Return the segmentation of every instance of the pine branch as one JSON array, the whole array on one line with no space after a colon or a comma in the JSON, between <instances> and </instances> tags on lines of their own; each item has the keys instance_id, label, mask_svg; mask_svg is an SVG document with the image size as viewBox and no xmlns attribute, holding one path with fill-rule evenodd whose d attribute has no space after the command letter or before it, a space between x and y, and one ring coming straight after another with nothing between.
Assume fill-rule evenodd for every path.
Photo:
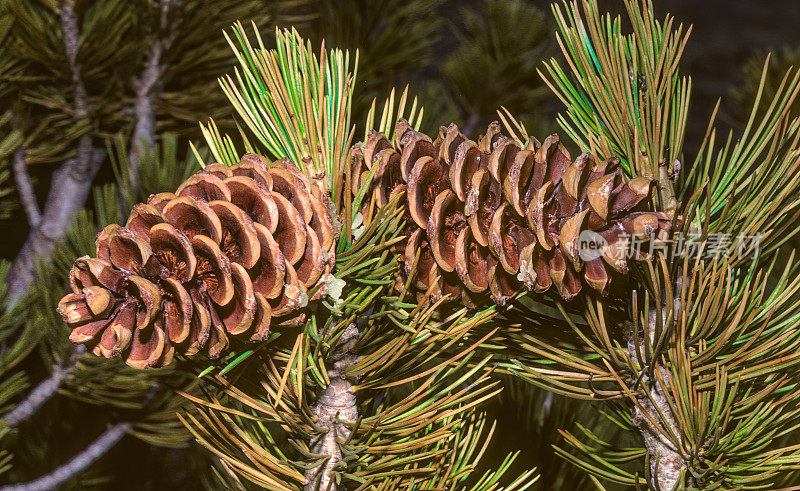
<instances>
[{"instance_id":1,"label":"pine branch","mask_svg":"<svg viewBox=\"0 0 800 491\"><path fill-rule=\"evenodd\" d=\"M639 430L649 454L650 482L654 489L671 490L681 478L682 470L685 472L688 467L675 444L665 437L665 432L676 437L680 446L683 444L680 430L672 410L675 402L670 400L669 387L670 376L668 371L658 363L654 369L659 371L661 380L650 380L648 376L642 376L642 384L646 389L646 396L638 399L631 418L633 425ZM656 310L651 310L647 336L637 344L632 338L628 345L629 356L633 359L637 359L637 350L638 356L644 358L646 349L644 343L655 344L657 314ZM659 424L668 428L659 429ZM662 385L662 380L666 386Z\"/></svg>"},{"instance_id":2,"label":"pine branch","mask_svg":"<svg viewBox=\"0 0 800 491\"><path fill-rule=\"evenodd\" d=\"M24 147L20 147L14 153L12 166L17 190L19 194L22 205L27 217L29 225L33 228L37 226L41 220L41 214L31 180L28 171L26 157L26 151Z\"/></svg>"},{"instance_id":3,"label":"pine branch","mask_svg":"<svg viewBox=\"0 0 800 491\"><path fill-rule=\"evenodd\" d=\"M177 35L177 31L173 29L166 36L154 38L143 70L139 78L134 81L134 85L136 93L133 110L136 119L129 156L129 164L128 174L130 181L130 189L135 196L139 184L139 177L140 155L152 150L156 135L156 100L159 96L161 81L165 68L162 59L163 53L169 49ZM179 5L180 0L161 0L160 33L168 29L167 21L170 9Z\"/></svg>"},{"instance_id":4,"label":"pine branch","mask_svg":"<svg viewBox=\"0 0 800 491\"><path fill-rule=\"evenodd\" d=\"M228 464L233 473L263 487L285 488L299 485L311 489L324 489L329 485L355 487L365 483L400 490L415 485L421 489L462 489L483 455L491 436L483 432L484 418L474 413L474 407L498 394L501 389L488 379L490 356L477 361L475 350L495 333L485 325L493 316L491 309L471 316L462 310L440 320L438 305L413 305L389 294L397 264L385 251L395 242L402 211L396 208L399 194L375 216L356 241L336 255L338 276L346 285L328 308L337 313L326 317L323 327L316 316L310 317L296 340L281 338L267 351L252 354L251 361L262 360L262 364L238 365L226 378L216 377L224 392L202 398L186 396L198 405L198 412L181 416L198 442ZM473 489L489 489L506 475L515 458L511 454L498 468L479 479L486 484ZM287 456L285 440L301 454L301 460ZM517 484L533 482L532 470L518 477ZM341 350L351 344L358 359ZM354 392L359 394L358 413L352 405ZM347 367L347 380L340 377ZM342 237L343 246L351 241Z\"/></svg>"},{"instance_id":5,"label":"pine branch","mask_svg":"<svg viewBox=\"0 0 800 491\"><path fill-rule=\"evenodd\" d=\"M335 491L339 489L334 480L333 469L343 458L337 439L348 440L351 432L344 423L354 423L359 417L353 386L345 374L359 359L350 350L361 336L355 324L350 324L339 339L333 358L332 367L328 369L329 383L310 410L317 417L316 426L327 428L325 432L314 438L309 446L314 453L329 456L317 465L307 470L305 474L307 480L306 491L325 490Z\"/></svg>"},{"instance_id":6,"label":"pine branch","mask_svg":"<svg viewBox=\"0 0 800 491\"><path fill-rule=\"evenodd\" d=\"M38 259L49 254L53 250L55 242L65 233L74 215L83 205L91 189L91 183L105 155L105 151L94 146L90 135L82 135L79 140L76 157L68 159L54 173L46 204L37 227L31 230L25 243L15 259L7 278L8 286L7 297L11 305L26 293L33 278L33 272ZM81 77L81 69L77 61L79 42L79 33L73 0L66 0L59 9L64 46L70 68L73 85L73 108L74 116L78 123L89 124L89 102L87 93Z\"/></svg>"},{"instance_id":7,"label":"pine branch","mask_svg":"<svg viewBox=\"0 0 800 491\"><path fill-rule=\"evenodd\" d=\"M74 370L77 365L79 357L85 353L86 349L84 345L76 346L65 362L61 362L55 365L51 374L36 387L12 410L8 412L0 418L6 422L10 427L16 427L27 420L32 416L51 398L57 393L66 377Z\"/></svg>"},{"instance_id":8,"label":"pine branch","mask_svg":"<svg viewBox=\"0 0 800 491\"><path fill-rule=\"evenodd\" d=\"M120 439L132 429L134 423L126 422L116 424L107 430L99 437L67 462L53 471L30 482L2 487L0 491L35 491L48 490L57 488L86 469L93 463L108 452Z\"/></svg>"},{"instance_id":9,"label":"pine branch","mask_svg":"<svg viewBox=\"0 0 800 491\"><path fill-rule=\"evenodd\" d=\"M80 37L76 16L74 10L74 0L65 0L63 4L59 9L64 45L68 60L73 83L74 99L74 109L77 120L84 120L88 118L89 101L87 93L81 77L81 71L77 61Z\"/></svg>"}]
</instances>

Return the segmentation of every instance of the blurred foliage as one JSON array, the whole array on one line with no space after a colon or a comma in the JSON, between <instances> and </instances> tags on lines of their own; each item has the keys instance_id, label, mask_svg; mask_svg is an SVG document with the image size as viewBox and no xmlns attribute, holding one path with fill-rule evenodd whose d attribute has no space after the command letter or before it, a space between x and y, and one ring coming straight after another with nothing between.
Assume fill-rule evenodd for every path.
<instances>
[{"instance_id":1,"label":"blurred foliage","mask_svg":"<svg viewBox=\"0 0 800 491\"><path fill-rule=\"evenodd\" d=\"M75 156L78 138L89 134L102 149L104 140L131 133L136 122L134 107L137 86L141 83L156 40L162 43L157 80L150 94L155 113L156 137L167 132L184 137L199 137L197 121L212 116L227 129L235 126L217 79L231 66L232 59L229 47L221 32L239 18L253 19L269 34L271 25L286 23L301 25L316 16L309 8L312 0L238 1L189 0L170 2L167 16L162 19L162 2L151 0L76 1L75 14L79 20L80 40L76 60L88 98L87 119L77 113L74 105L72 72L65 53L57 2L42 0L3 0L0 4L0 116L0 219L13 209L15 194L10 188L10 157L19 144L25 147L27 163L35 177L51 170L36 168L38 164L55 164ZM186 142L184 138L179 144L185 149Z\"/></svg>"},{"instance_id":2,"label":"blurred foliage","mask_svg":"<svg viewBox=\"0 0 800 491\"><path fill-rule=\"evenodd\" d=\"M144 154L140 156L141 165L138 170L139 184L135 193L131 188L129 175L126 170L130 165L128 149L123 138L118 137L108 142L108 152L116 180L126 201L121 205L125 211L129 210L137 203L146 201L149 196L167 190L174 190L192 174L200 170L199 164L195 158L179 158L178 140L174 135L166 134L162 136L161 142L156 144L154 148L145 150Z\"/></svg>"},{"instance_id":3,"label":"blurred foliage","mask_svg":"<svg viewBox=\"0 0 800 491\"><path fill-rule=\"evenodd\" d=\"M445 105L454 104L452 116L436 121L454 121L461 126L463 131L475 134L482 131L490 122L497 119L496 113L500 106L505 107L524 123L530 134L542 139L555 129L553 95L537 72L543 61L556 54L553 33L554 28L549 13L537 8L529 0L484 0L479 9L461 8L458 23L451 26L451 35L458 44L438 65L444 80L437 95L443 98ZM424 97L423 101L430 114L436 114Z\"/></svg>"},{"instance_id":4,"label":"blurred foliage","mask_svg":"<svg viewBox=\"0 0 800 491\"><path fill-rule=\"evenodd\" d=\"M778 49L767 51L759 51L751 54L743 64L737 82L729 90L729 96L724 102L724 119L733 126L740 129L746 126L752 104L761 89L762 95L758 110L758 116L762 115L778 92L783 77L790 68L800 66L800 47L785 46ZM796 100L790 111L795 115L800 115L800 104ZM762 77L766 68L766 78L762 86Z\"/></svg>"},{"instance_id":5,"label":"blurred foliage","mask_svg":"<svg viewBox=\"0 0 800 491\"><path fill-rule=\"evenodd\" d=\"M353 121L362 121L373 99L383 97L396 85L404 84L428 72L434 60L434 49L441 36L443 22L437 11L443 5L443 0L324 0L319 2L320 14L308 30L307 36L318 43L324 38L327 48L348 49L353 56L358 49L359 60L356 86L354 92Z\"/></svg>"},{"instance_id":6,"label":"blurred foliage","mask_svg":"<svg viewBox=\"0 0 800 491\"><path fill-rule=\"evenodd\" d=\"M578 472L570 462L559 455L553 448L565 446L563 432L580 433L582 428L590 428L602 438L609 440L631 440L631 436L604 416L602 403L583 403L536 387L516 377L504 375L499 377L505 388L499 397L488 403L487 413L498 421L498 425L495 440L483 465L491 465L501 454L517 449L522 450L513 469L522 469L535 465L540 475L532 490L568 490L589 489L594 487L589 475L583 472ZM603 482L608 489L614 489L613 483Z\"/></svg>"},{"instance_id":7,"label":"blurred foliage","mask_svg":"<svg viewBox=\"0 0 800 491\"><path fill-rule=\"evenodd\" d=\"M531 0L484 0L475 7L439 0L340 0L323 2L322 15L312 25L309 34L312 39L324 38L328 46L360 51L353 105L353 121L362 122L372 101L386 96L392 88L410 83L410 96L418 96L427 113L421 130L434 135L439 126L454 122L476 134L497 118L496 112L502 104L521 119L532 133L542 138L554 130L555 99L536 71L540 63L556 53L549 13L539 8Z\"/></svg>"}]
</instances>

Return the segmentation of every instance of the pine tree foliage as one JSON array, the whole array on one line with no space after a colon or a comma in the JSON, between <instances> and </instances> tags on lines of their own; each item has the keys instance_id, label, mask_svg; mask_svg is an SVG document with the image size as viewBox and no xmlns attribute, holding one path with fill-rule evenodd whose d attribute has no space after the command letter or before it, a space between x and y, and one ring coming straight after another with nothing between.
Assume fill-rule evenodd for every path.
<instances>
[{"instance_id":1,"label":"pine tree foliage","mask_svg":"<svg viewBox=\"0 0 800 491\"><path fill-rule=\"evenodd\" d=\"M4 136L0 142L0 219L7 218L13 208L13 203L9 197L13 192L12 159L10 158L20 143L20 133L14 129L12 122L12 112L6 107L0 119L0 127ZM15 60L5 57L0 63L0 79L6 80L18 73L19 65ZM4 45L9 39L11 26L10 22L4 22L0 27L0 45ZM11 89L9 83L3 82L0 85L0 99L5 98Z\"/></svg>"},{"instance_id":2,"label":"pine tree foliage","mask_svg":"<svg viewBox=\"0 0 800 491\"><path fill-rule=\"evenodd\" d=\"M745 128L751 111L751 104L758 93L762 91L760 111L765 110L770 102L774 99L783 76L790 68L797 66L800 55L800 49L794 46L784 46L772 52L763 52L759 50L749 56L740 68L739 76L736 86L731 89L725 102L725 106L721 111L726 121L738 129ZM768 73L764 78L764 70L766 62ZM791 111L796 112L796 105Z\"/></svg>"},{"instance_id":3,"label":"pine tree foliage","mask_svg":"<svg viewBox=\"0 0 800 491\"><path fill-rule=\"evenodd\" d=\"M234 107L257 139L255 144L245 137L245 146L248 152L265 151L277 158L288 158L314 179L323 182L323 189L331 190L333 203L341 203L341 189L336 189L330 176L341 175L352 136L349 132L352 91L355 75L349 73L350 60L348 51L334 50L316 60L310 42L305 42L295 30L276 31L277 49L267 51L261 37L256 30L257 48L253 49L241 23L233 27L241 52L233 44L242 72L236 71L236 82L230 75L220 80L220 84ZM222 163L231 165L239 160L231 136L220 137L213 119L202 131L215 157Z\"/></svg>"},{"instance_id":4,"label":"pine tree foliage","mask_svg":"<svg viewBox=\"0 0 800 491\"><path fill-rule=\"evenodd\" d=\"M166 134L154 148L145 150L144 154L140 156L141 164L138 174L138 187L134 190L127 171L130 167L130 159L127 145L123 138L118 137L108 142L108 152L117 185L121 188L122 195L127 200L122 204L125 210L132 208L135 203L145 200L151 195L161 192L165 189L175 189L191 175L200 169L198 162L195 158L179 159L179 141L174 135Z\"/></svg>"},{"instance_id":5,"label":"pine tree foliage","mask_svg":"<svg viewBox=\"0 0 800 491\"><path fill-rule=\"evenodd\" d=\"M26 2L10 0L5 2L3 15L9 28L9 36L14 42L3 43L5 63L14 63L18 68L3 79L10 87L7 101L16 100L23 107L15 107L19 128L25 130L28 161L32 164L58 161L69 155L75 139L85 133L100 137L111 137L124 130L130 131L136 121L132 111L138 80L145 69L155 40L169 41L162 49L157 83L160 87L152 93L158 132L197 132L195 122L208 114L208 107L224 107L222 96L216 89L216 78L229 67L229 49L224 39L209 33L226 27L237 18L251 18L265 25L270 22L302 22L309 14L293 14L299 2L274 2L266 9L258 2L241 2L234 8L216 2L198 1L165 2L170 8L163 10L164 2L144 0L137 2L84 2L77 5L81 31L78 61L84 69L82 76L89 97L91 124L76 128L72 107L62 94L68 93L72 83L70 69L65 69L64 50L56 5L49 2Z\"/></svg>"},{"instance_id":6,"label":"pine tree foliage","mask_svg":"<svg viewBox=\"0 0 800 491\"><path fill-rule=\"evenodd\" d=\"M29 385L27 374L17 366L35 345L39 337L33 329L18 326L13 320L18 313L4 308L0 323L2 329L0 339L0 374L4 380L0 385L0 411L4 414L13 408L13 400L25 391ZM0 449L0 477L12 468L13 453L4 447ZM11 429L3 422L0 426L0 441L7 439ZM4 279L10 266L9 262L3 261L0 265L0 273ZM0 288L5 289L4 285Z\"/></svg>"},{"instance_id":7,"label":"pine tree foliage","mask_svg":"<svg viewBox=\"0 0 800 491\"><path fill-rule=\"evenodd\" d=\"M800 61L800 49L786 46L774 53L767 53L752 55L742 67L740 83L730 93L724 108L720 110L722 122L728 123L741 130L747 126L751 111L751 103L758 98L759 102L756 117L760 118L769 108L769 103L775 99L779 90L785 74ZM796 97L792 102L790 110L793 116L798 114L798 102ZM796 247L798 236L794 235L786 242Z\"/></svg>"},{"instance_id":8,"label":"pine tree foliage","mask_svg":"<svg viewBox=\"0 0 800 491\"><path fill-rule=\"evenodd\" d=\"M12 198L14 191L14 184L12 172L13 159L17 149L21 142L20 133L11 128L12 115L10 111L6 111L0 118L0 128L3 128L3 138L0 142L0 219L8 218L15 207Z\"/></svg>"},{"instance_id":9,"label":"pine tree foliage","mask_svg":"<svg viewBox=\"0 0 800 491\"><path fill-rule=\"evenodd\" d=\"M750 234L765 230L763 258L768 259L783 244L796 237L796 219L798 212L794 198L797 192L797 184L792 175L797 167L798 120L792 110L797 97L800 78L797 71L790 68L777 80L769 78L769 58L763 64L757 90L753 95L752 108L740 139L734 143L732 131L723 143L717 143L717 132L711 120L705 141L687 178L688 184L708 183L710 199L708 203L698 202L698 214L706 219L708 228L711 233L723 230L739 235Z\"/></svg>"},{"instance_id":10,"label":"pine tree foliage","mask_svg":"<svg viewBox=\"0 0 800 491\"><path fill-rule=\"evenodd\" d=\"M159 12L155 12L156 18L142 28L153 30L151 35L166 37L171 41L163 56L162 93L157 106L157 133L168 133L197 135L197 121L213 116L227 127L232 125L230 110L223 101L223 94L219 91L216 79L229 70L231 61L229 44L219 33L233 22L240 19L252 20L262 26L291 24L301 26L309 22L317 16L307 0L280 0L268 2L248 1L227 3L202 0L184 0L175 4L175 8L170 9L167 24L172 29L166 36L160 33L163 29L156 20ZM157 3L151 1L151 11Z\"/></svg>"}]
</instances>

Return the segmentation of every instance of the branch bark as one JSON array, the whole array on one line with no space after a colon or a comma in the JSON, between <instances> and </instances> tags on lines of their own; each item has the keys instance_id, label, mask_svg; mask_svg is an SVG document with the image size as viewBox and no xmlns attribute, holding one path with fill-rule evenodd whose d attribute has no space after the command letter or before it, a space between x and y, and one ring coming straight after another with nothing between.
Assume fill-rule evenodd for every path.
<instances>
[{"instance_id":1,"label":"branch bark","mask_svg":"<svg viewBox=\"0 0 800 491\"><path fill-rule=\"evenodd\" d=\"M317 416L317 425L328 430L310 441L310 447L313 453L330 456L318 465L307 470L305 474L306 480L305 491L334 491L338 490L333 474L334 466L343 459L337 438L346 439L351 435L345 423L354 423L358 418L358 410L352 384L345 376L346 371L356 363L359 358L350 351L361 334L355 324L351 324L340 337L334 354L332 366L328 371L330 382L311 408L312 413Z\"/></svg>"},{"instance_id":2,"label":"branch bark","mask_svg":"<svg viewBox=\"0 0 800 491\"><path fill-rule=\"evenodd\" d=\"M133 83L136 93L133 110L136 120L131 140L131 147L128 157L129 161L128 174L130 185L130 191L135 195L139 185L138 178L138 171L140 164L139 156L147 151L152 150L156 134L156 100L159 96L164 68L162 61L163 53L170 47L176 36L175 30L163 37L155 37L153 41L142 73ZM161 0L161 10L160 27L162 32L167 31L168 15L170 9L177 0Z\"/></svg>"},{"instance_id":3,"label":"branch bark","mask_svg":"<svg viewBox=\"0 0 800 491\"><path fill-rule=\"evenodd\" d=\"M26 151L24 147L21 147L15 151L12 165L16 187L25 213L27 217L30 227L36 227L41 220L41 214L28 170L27 166Z\"/></svg>"},{"instance_id":4,"label":"branch bark","mask_svg":"<svg viewBox=\"0 0 800 491\"><path fill-rule=\"evenodd\" d=\"M667 386L663 386L658 380L652 380L644 374L641 382L649 396L640 398L631 418L633 425L639 430L649 454L651 480L650 484L652 488L667 491L673 489L680 479L681 470L689 468L679 450L665 435L663 431L667 430L677 437L679 445L682 445L681 433L668 401L670 377L669 372L657 364L655 368ZM654 308L650 313L647 333L641 339L638 347L631 338L628 345L628 351L632 360L637 359L637 349L641 358L645 358L644 342L654 343L657 318L657 314Z\"/></svg>"},{"instance_id":5,"label":"branch bark","mask_svg":"<svg viewBox=\"0 0 800 491\"><path fill-rule=\"evenodd\" d=\"M1 417L11 427L17 427L32 416L51 398L57 393L64 380L74 369L77 366L78 358L86 352L84 345L80 345L75 347L66 361L59 363L55 366L51 375L41 382L12 410Z\"/></svg>"},{"instance_id":6,"label":"branch bark","mask_svg":"<svg viewBox=\"0 0 800 491\"><path fill-rule=\"evenodd\" d=\"M33 277L36 261L52 252L55 242L63 236L71 222L73 216L84 204L91 189L91 184L105 155L105 150L94 147L91 135L85 135L79 138L76 157L66 160L54 173L44 210L38 223L29 233L26 241L17 256L7 277L8 289L8 298L11 305L27 292ZM76 120L83 123L89 122L89 102L87 93L81 78L81 71L77 61L79 42L79 31L74 10L74 0L66 0L59 9L64 44L73 83L73 109Z\"/></svg>"},{"instance_id":7,"label":"branch bark","mask_svg":"<svg viewBox=\"0 0 800 491\"><path fill-rule=\"evenodd\" d=\"M107 452L133 427L133 423L125 422L113 425L94 441L64 464L53 471L30 482L2 487L0 491L38 491L54 489L85 470L93 463Z\"/></svg>"}]
</instances>

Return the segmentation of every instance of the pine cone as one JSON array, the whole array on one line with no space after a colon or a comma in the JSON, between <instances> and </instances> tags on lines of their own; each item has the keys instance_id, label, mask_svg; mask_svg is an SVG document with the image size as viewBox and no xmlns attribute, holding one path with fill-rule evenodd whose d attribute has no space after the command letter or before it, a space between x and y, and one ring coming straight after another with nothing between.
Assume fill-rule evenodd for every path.
<instances>
[{"instance_id":1,"label":"pine cone","mask_svg":"<svg viewBox=\"0 0 800 491\"><path fill-rule=\"evenodd\" d=\"M109 225L97 236L95 257L78 258L69 274L72 291L59 302L58 310L72 330L70 338L74 343L86 343L97 356L112 357L120 355L135 368L169 365L175 351L190 356L202 351L214 359L228 347L230 336L257 341L266 339L272 327L302 322L310 290L314 299L325 296L328 275L334 263L334 229L327 197L295 166L286 159L270 162L252 153L232 167L212 163L183 183L175 193L160 193L135 206L125 226Z\"/></svg>"},{"instance_id":2,"label":"pine cone","mask_svg":"<svg viewBox=\"0 0 800 491\"><path fill-rule=\"evenodd\" d=\"M523 288L542 293L553 287L565 300L576 296L584 283L606 295L612 276L627 273L629 240L665 239L672 222L669 215L644 209L654 181L644 176L625 181L617 157L598 163L591 154L582 154L573 162L557 135L551 135L541 144L533 138L525 147L500 133L499 124L493 123L477 143L466 138L454 124L442 129L435 140L412 129L405 120L398 122L395 142L391 142L382 134L372 131L363 145L352 150L353 193L357 191L372 170L375 174L370 184L371 197L363 201L362 213L366 221L397 192L406 191L406 242L398 247L406 275L411 273L415 258L419 255L411 284L420 298L427 291L435 301L447 294L471 306L486 291L500 306ZM580 241L590 238L599 249L581 255Z\"/></svg>"}]
</instances>

